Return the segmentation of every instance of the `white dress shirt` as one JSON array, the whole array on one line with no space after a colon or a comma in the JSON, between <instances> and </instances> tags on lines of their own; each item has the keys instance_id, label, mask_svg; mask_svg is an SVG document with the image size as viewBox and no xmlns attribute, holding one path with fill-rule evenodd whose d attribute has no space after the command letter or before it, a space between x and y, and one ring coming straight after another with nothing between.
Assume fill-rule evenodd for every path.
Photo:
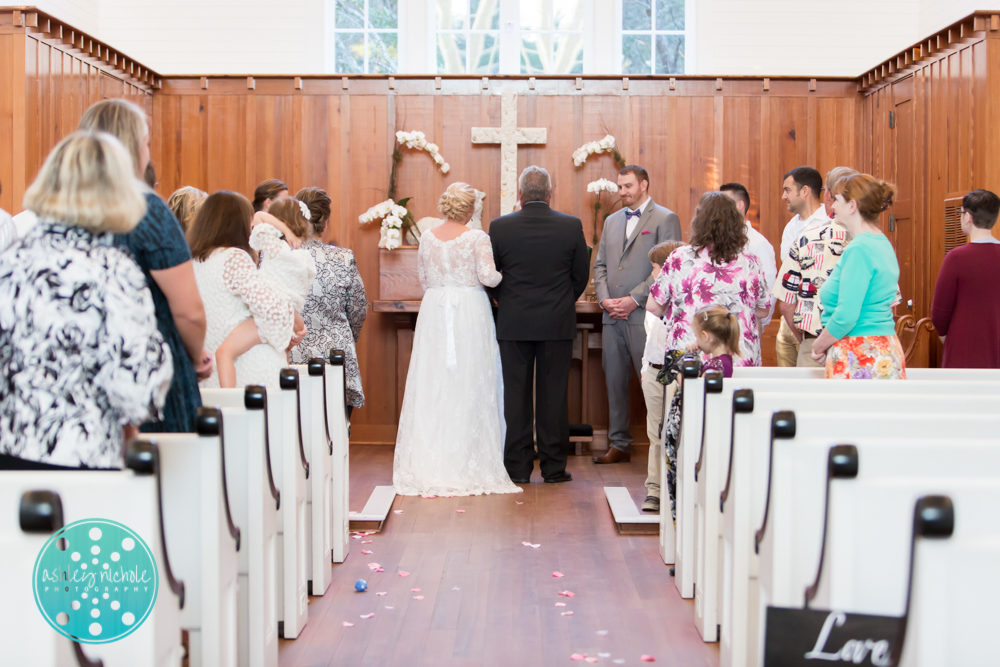
<instances>
[{"instance_id":1,"label":"white dress shirt","mask_svg":"<svg viewBox=\"0 0 1000 667\"><path fill-rule=\"evenodd\" d=\"M648 195L641 205L636 209L625 208L626 213L627 212L638 210L640 214L639 216L632 216L631 218L627 218L626 229L626 242L632 235L644 212L645 207L649 204L650 199Z\"/></svg>"},{"instance_id":2,"label":"white dress shirt","mask_svg":"<svg viewBox=\"0 0 1000 667\"><path fill-rule=\"evenodd\" d=\"M664 361L667 328L661 319L646 310L644 321L644 326L646 333L646 343L642 358L640 376L650 369L650 364L662 365Z\"/></svg>"},{"instance_id":3,"label":"white dress shirt","mask_svg":"<svg viewBox=\"0 0 1000 667\"><path fill-rule=\"evenodd\" d=\"M34 212L26 209L13 217L13 221L18 239L25 237L29 230L37 223L38 219Z\"/></svg>"},{"instance_id":4,"label":"white dress shirt","mask_svg":"<svg viewBox=\"0 0 1000 667\"><path fill-rule=\"evenodd\" d=\"M767 291L770 296L777 275L777 268L774 250L769 241L748 222L746 222L748 241L746 248L747 252L756 256L761 262L767 284ZM771 322L775 304L775 299L770 297L769 310L767 317L761 320L761 327L767 326Z\"/></svg>"},{"instance_id":5,"label":"white dress shirt","mask_svg":"<svg viewBox=\"0 0 1000 667\"><path fill-rule=\"evenodd\" d=\"M0 208L0 253L9 247L17 237L16 231L12 217L4 210Z\"/></svg>"},{"instance_id":6,"label":"white dress shirt","mask_svg":"<svg viewBox=\"0 0 1000 667\"><path fill-rule=\"evenodd\" d=\"M781 261L783 262L788 259L789 251L793 243L805 233L810 230L830 222L830 219L825 210L825 205L821 204L817 210L808 218L804 220L797 214L788 222L783 232L781 243Z\"/></svg>"}]
</instances>

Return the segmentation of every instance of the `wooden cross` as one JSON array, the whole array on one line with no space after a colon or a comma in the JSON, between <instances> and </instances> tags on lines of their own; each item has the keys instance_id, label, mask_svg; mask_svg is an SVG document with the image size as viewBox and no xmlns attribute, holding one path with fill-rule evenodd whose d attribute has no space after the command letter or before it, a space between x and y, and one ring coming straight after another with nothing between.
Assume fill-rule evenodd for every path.
<instances>
[{"instance_id":1,"label":"wooden cross","mask_svg":"<svg viewBox=\"0 0 1000 667\"><path fill-rule=\"evenodd\" d=\"M500 128L488 127L472 127L472 143L477 144L500 144L501 154L501 179L500 190L501 216L512 212L516 201L517 185L517 148L519 144L545 144L547 137L547 128L517 128L517 94L512 92L503 92L501 98L501 124Z\"/></svg>"}]
</instances>

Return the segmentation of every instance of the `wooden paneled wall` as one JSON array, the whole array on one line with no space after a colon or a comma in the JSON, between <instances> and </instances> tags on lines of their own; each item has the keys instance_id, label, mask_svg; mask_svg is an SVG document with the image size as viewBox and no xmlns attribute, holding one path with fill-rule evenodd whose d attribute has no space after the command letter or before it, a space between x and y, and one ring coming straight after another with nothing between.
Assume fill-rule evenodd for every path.
<instances>
[{"instance_id":1,"label":"wooden paneled wall","mask_svg":"<svg viewBox=\"0 0 1000 667\"><path fill-rule=\"evenodd\" d=\"M75 129L84 111L94 102L107 98L123 98L131 100L151 112L154 80L156 76L147 69L128 60L105 45L41 12L14 10L0 10L0 138L0 207L12 213L21 212L24 191L33 180L42 163L55 144Z\"/></svg>"},{"instance_id":2,"label":"wooden paneled wall","mask_svg":"<svg viewBox=\"0 0 1000 667\"><path fill-rule=\"evenodd\" d=\"M900 191L896 204L882 216L882 225L896 248L901 270L900 286L904 301L897 311L898 315L910 314L918 319L930 316L935 281L945 254L945 203L979 187L1000 193L1000 156L996 150L1000 137L997 101L1000 94L1000 15L977 12L866 73L861 80L864 93L859 130L861 169L896 184Z\"/></svg>"},{"instance_id":3,"label":"wooden paneled wall","mask_svg":"<svg viewBox=\"0 0 1000 667\"><path fill-rule=\"evenodd\" d=\"M159 174L161 195L188 184L210 191L229 189L249 195L260 180L280 177L293 191L306 186L321 186L333 196L335 213L326 239L354 249L371 301L378 297L378 227L358 225L358 215L385 198L396 129L420 130L439 146L452 171L442 176L426 153L406 150L399 168L398 197L414 197L409 204L416 217L435 215L437 198L448 184L461 179L486 192L484 221L499 215L499 148L471 144L471 127L500 125L500 93L509 89L519 94L518 125L548 128L547 145L519 149L519 169L534 163L548 168L555 182L554 207L581 217L588 239L594 230L593 196L586 193L586 184L600 177L617 178L610 156L592 156L583 167L575 169L571 155L581 144L613 133L626 160L648 168L653 199L677 212L687 227L700 195L727 181L743 181L754 198L750 217L777 247L788 215L779 197L784 172L806 163L822 170L858 161L855 134L859 104L856 82L797 79L632 79L626 86L621 78L544 79L500 78L483 83L481 79L418 77L307 78L279 77L166 78L154 97L153 159ZM368 405L354 415L355 430L363 439L393 441L396 416L395 326L392 314L371 313L358 347ZM598 354L594 354L596 401L592 403L591 421L598 426L608 418ZM643 433L641 401L635 410L636 432Z\"/></svg>"}]
</instances>

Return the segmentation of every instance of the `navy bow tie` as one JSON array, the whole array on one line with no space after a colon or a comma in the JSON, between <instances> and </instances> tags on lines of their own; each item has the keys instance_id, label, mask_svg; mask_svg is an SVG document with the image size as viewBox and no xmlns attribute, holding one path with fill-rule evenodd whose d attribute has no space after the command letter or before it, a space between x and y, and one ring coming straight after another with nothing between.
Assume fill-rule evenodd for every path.
<instances>
[{"instance_id":1,"label":"navy bow tie","mask_svg":"<svg viewBox=\"0 0 1000 667\"><path fill-rule=\"evenodd\" d=\"M627 221L633 217L639 217L641 214L641 210L634 210L634 211L626 209L625 213Z\"/></svg>"}]
</instances>

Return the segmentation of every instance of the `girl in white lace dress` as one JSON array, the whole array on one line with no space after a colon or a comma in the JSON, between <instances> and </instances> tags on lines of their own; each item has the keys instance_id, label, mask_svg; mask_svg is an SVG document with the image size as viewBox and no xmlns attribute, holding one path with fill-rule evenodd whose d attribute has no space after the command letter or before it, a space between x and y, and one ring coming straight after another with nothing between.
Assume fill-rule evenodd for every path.
<instances>
[{"instance_id":1,"label":"girl in white lace dress","mask_svg":"<svg viewBox=\"0 0 1000 667\"><path fill-rule=\"evenodd\" d=\"M208 196L187 236L194 260L195 277L205 306L207 321L205 349L214 356L217 348L238 325L252 316L263 344L255 346L235 360L237 385L258 384L276 388L279 384L279 371L288 364L284 351L292 340L296 315L293 306L264 281L257 269L256 254L249 244L253 211L249 201L237 192L221 191ZM264 252L277 254L284 243L277 235L260 234L259 238ZM208 388L220 387L216 367L211 377L201 382L200 386Z\"/></svg>"},{"instance_id":2,"label":"girl in white lace dress","mask_svg":"<svg viewBox=\"0 0 1000 667\"><path fill-rule=\"evenodd\" d=\"M484 232L465 228L475 205L475 191L465 183L453 183L442 196L438 206L447 221L421 236L418 263L420 281L425 290L417 322L395 449L393 481L397 494L466 496L494 493L518 493L522 490L511 482L503 463L504 424L503 409L503 385L499 354L491 308L484 286L495 287L503 277L495 268L490 239Z\"/></svg>"},{"instance_id":3,"label":"girl in white lace dress","mask_svg":"<svg viewBox=\"0 0 1000 667\"><path fill-rule=\"evenodd\" d=\"M316 275L316 268L313 258L307 250L293 249L291 244L298 246L307 232L309 208L303 203L294 199L284 198L272 204L267 213L259 212L254 216L253 231L250 236L250 247L260 253L259 277L280 296L293 305L294 313L301 313L312 282ZM231 332L216 350L216 362L220 386L224 388L237 388L235 364L236 359L263 342L253 318L248 318ZM278 243L269 242L275 238L279 239Z\"/></svg>"}]
</instances>

